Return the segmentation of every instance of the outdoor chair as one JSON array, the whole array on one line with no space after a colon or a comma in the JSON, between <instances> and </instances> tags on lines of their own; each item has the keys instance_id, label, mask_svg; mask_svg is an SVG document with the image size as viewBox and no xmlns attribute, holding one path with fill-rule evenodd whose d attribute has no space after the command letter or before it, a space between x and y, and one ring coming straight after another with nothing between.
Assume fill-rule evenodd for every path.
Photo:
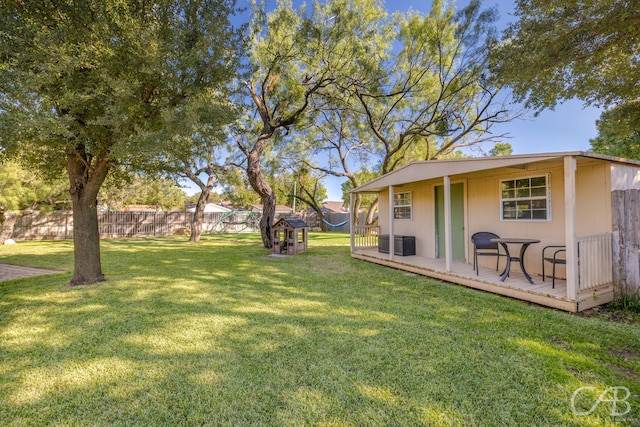
<instances>
[{"instance_id":1,"label":"outdoor chair","mask_svg":"<svg viewBox=\"0 0 640 427\"><path fill-rule=\"evenodd\" d=\"M493 242L490 240L500 238L497 234L489 232L478 232L472 235L471 239L474 245L474 258L473 265L477 275L479 275L478 256L492 256L496 257L496 271L498 271L500 257L502 256L506 257L506 254L500 253L498 242Z\"/></svg>"},{"instance_id":2,"label":"outdoor chair","mask_svg":"<svg viewBox=\"0 0 640 427\"><path fill-rule=\"evenodd\" d=\"M566 252L566 246L562 245L550 245L543 248L542 253L542 280L545 281L545 262L548 262L552 264L552 288L555 288L556 270L556 265L566 265L566 260L565 256ZM546 249L555 249L552 254L545 254Z\"/></svg>"}]
</instances>

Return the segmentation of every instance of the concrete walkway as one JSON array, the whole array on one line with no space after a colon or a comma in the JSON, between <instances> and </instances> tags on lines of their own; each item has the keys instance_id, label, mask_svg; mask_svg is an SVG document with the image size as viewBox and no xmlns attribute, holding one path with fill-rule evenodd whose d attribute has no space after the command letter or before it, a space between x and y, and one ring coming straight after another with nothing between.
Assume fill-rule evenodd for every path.
<instances>
[{"instance_id":1,"label":"concrete walkway","mask_svg":"<svg viewBox=\"0 0 640 427\"><path fill-rule=\"evenodd\" d=\"M55 270L48 270L39 268L6 264L0 263L0 282L5 281L22 278L56 273L60 273L63 271Z\"/></svg>"}]
</instances>

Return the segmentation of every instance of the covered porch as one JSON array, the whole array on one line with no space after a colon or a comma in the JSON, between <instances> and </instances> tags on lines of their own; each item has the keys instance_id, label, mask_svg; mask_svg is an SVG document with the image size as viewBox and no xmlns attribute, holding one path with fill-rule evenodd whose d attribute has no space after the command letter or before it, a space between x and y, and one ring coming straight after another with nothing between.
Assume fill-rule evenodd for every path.
<instances>
[{"instance_id":1,"label":"covered porch","mask_svg":"<svg viewBox=\"0 0 640 427\"><path fill-rule=\"evenodd\" d=\"M613 230L612 207L612 187L620 176L637 178L636 170L627 164L613 165L610 159L574 152L483 158L456 159L416 162L377 178L351 191L351 207L353 212L355 194L375 194L379 203L378 226L352 225L351 230L351 254L355 258L534 303L573 312L582 311L614 300L614 241L617 235ZM473 268L474 245L470 239L476 232L488 232L502 239L501 246L521 244L520 257L511 254L510 260L523 260L531 282L522 274L520 266L512 264L511 275L503 277L486 263L481 262L478 276ZM548 246L563 247L563 256L560 277L553 288L551 278L543 282L542 273L545 263L542 249ZM525 242L535 243L525 254Z\"/></svg>"},{"instance_id":2,"label":"covered porch","mask_svg":"<svg viewBox=\"0 0 640 427\"><path fill-rule=\"evenodd\" d=\"M549 307L571 312L578 312L611 302L614 298L614 288L610 281L593 280L597 275L591 274L589 264L585 261L583 279L572 296L573 289L567 286L566 279L556 277L555 288L549 275L544 282L540 274L532 274L533 284L529 283L516 264L512 264L511 274L504 282L499 281L504 264L501 260L499 272L492 268L480 266L478 275L471 264L463 261L451 260L450 265L442 258L433 258L417 255L401 256L378 252L378 226L356 226L353 241L351 256L357 259L407 271L445 281ZM597 239L592 238L582 239L582 247L597 246L602 246L602 241L606 240L606 236L602 236ZM586 250L584 251L597 253L600 251Z\"/></svg>"}]
</instances>

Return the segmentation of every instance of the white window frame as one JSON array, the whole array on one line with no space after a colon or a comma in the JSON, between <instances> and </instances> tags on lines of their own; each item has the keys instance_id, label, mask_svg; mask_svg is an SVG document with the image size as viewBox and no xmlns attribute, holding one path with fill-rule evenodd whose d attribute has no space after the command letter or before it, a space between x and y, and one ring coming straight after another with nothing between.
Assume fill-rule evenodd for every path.
<instances>
[{"instance_id":1,"label":"white window frame","mask_svg":"<svg viewBox=\"0 0 640 427\"><path fill-rule=\"evenodd\" d=\"M409 190L408 192L402 192L394 193L393 206L393 216L395 220L412 220L412 194ZM398 212L401 210L397 208L408 208L408 217L404 216L399 216ZM406 197L408 194L408 204L407 202Z\"/></svg>"},{"instance_id":2,"label":"white window frame","mask_svg":"<svg viewBox=\"0 0 640 427\"><path fill-rule=\"evenodd\" d=\"M499 184L500 200L500 221L526 222L550 222L552 219L550 174L528 176L500 180ZM529 208L525 210L531 211L531 217L524 218L518 218L518 202L529 203ZM540 208L536 209L535 205L537 201L541 201L545 201L545 206L546 218L534 218L532 214L536 211L543 211ZM515 204L514 208L515 217L509 216L505 217L505 203ZM542 185L532 185L531 180L536 180L544 177L545 183L544 190L544 194L541 194ZM517 186L527 179L530 185L522 187ZM508 188L504 187L504 183L514 183ZM518 193L528 192L528 195Z\"/></svg>"}]
</instances>

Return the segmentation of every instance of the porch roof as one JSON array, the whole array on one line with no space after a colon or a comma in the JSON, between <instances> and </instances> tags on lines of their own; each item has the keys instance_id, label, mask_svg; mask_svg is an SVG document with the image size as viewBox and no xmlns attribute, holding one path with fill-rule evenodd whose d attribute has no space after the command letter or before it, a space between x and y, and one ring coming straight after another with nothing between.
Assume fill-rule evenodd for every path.
<instances>
[{"instance_id":1,"label":"porch roof","mask_svg":"<svg viewBox=\"0 0 640 427\"><path fill-rule=\"evenodd\" d=\"M366 192L377 192L390 186L462 174L506 167L515 167L530 163L534 163L561 159L568 156L574 156L640 166L640 162L614 157L584 152L554 152L556 153L533 154L507 156L463 158L422 161L417 161L375 179L351 191L355 193Z\"/></svg>"}]
</instances>

